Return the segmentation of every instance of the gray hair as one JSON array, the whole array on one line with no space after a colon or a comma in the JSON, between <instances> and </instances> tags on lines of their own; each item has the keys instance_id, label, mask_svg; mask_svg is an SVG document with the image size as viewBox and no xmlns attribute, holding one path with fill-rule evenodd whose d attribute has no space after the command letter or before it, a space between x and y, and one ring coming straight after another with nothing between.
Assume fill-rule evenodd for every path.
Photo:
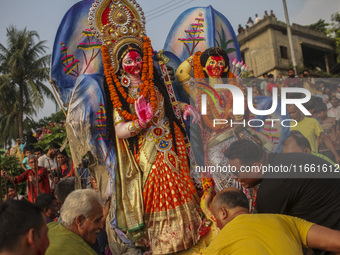
<instances>
[{"instance_id":1,"label":"gray hair","mask_svg":"<svg viewBox=\"0 0 340 255\"><path fill-rule=\"evenodd\" d=\"M104 205L98 193L91 189L79 189L70 193L67 197L61 209L60 214L61 224L64 226L71 226L74 222L77 216L82 215L87 218L91 215L93 208L93 202L96 201L102 205Z\"/></svg>"},{"instance_id":2,"label":"gray hair","mask_svg":"<svg viewBox=\"0 0 340 255\"><path fill-rule=\"evenodd\" d=\"M32 159L37 159L37 158L34 154L30 154L27 158L27 162L28 161Z\"/></svg>"}]
</instances>

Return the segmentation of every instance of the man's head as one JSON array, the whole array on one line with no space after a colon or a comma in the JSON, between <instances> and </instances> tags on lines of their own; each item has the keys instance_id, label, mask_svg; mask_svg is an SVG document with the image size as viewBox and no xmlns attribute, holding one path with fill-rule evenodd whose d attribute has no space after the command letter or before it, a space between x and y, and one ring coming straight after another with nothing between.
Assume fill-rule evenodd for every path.
<instances>
[{"instance_id":1,"label":"man's head","mask_svg":"<svg viewBox=\"0 0 340 255\"><path fill-rule=\"evenodd\" d=\"M330 103L331 103L333 107L337 107L338 105L338 100L336 96L331 96Z\"/></svg>"},{"instance_id":2,"label":"man's head","mask_svg":"<svg viewBox=\"0 0 340 255\"><path fill-rule=\"evenodd\" d=\"M294 78L295 77L295 73L294 69L290 68L288 71L288 74L289 78Z\"/></svg>"},{"instance_id":3,"label":"man's head","mask_svg":"<svg viewBox=\"0 0 340 255\"><path fill-rule=\"evenodd\" d=\"M0 207L0 253L27 254L39 254L43 255L49 245L49 240L47 235L48 229L46 225L46 222L39 208L27 201L19 201L10 199L3 203Z\"/></svg>"},{"instance_id":4,"label":"man's head","mask_svg":"<svg viewBox=\"0 0 340 255\"><path fill-rule=\"evenodd\" d=\"M317 105L315 112L316 113L318 118L322 120L326 119L327 117L327 105L325 103L321 103Z\"/></svg>"},{"instance_id":5,"label":"man's head","mask_svg":"<svg viewBox=\"0 0 340 255\"><path fill-rule=\"evenodd\" d=\"M282 152L285 153L305 153L310 154L311 152L311 148L310 144L308 140L305 136L302 135L302 133L296 130L292 130L287 138L283 143Z\"/></svg>"},{"instance_id":6,"label":"man's head","mask_svg":"<svg viewBox=\"0 0 340 255\"><path fill-rule=\"evenodd\" d=\"M101 221L103 216L103 211L102 202L98 194L94 190L86 189L82 189L74 191L68 195L61 209L60 215L61 219L61 224L65 227L69 229L81 237L86 242L91 245L95 243L97 235L103 227L103 225Z\"/></svg>"},{"instance_id":7,"label":"man's head","mask_svg":"<svg viewBox=\"0 0 340 255\"><path fill-rule=\"evenodd\" d=\"M24 156L27 157L31 154L32 154L32 150L31 147L25 147L24 150Z\"/></svg>"},{"instance_id":8,"label":"man's head","mask_svg":"<svg viewBox=\"0 0 340 255\"><path fill-rule=\"evenodd\" d=\"M310 74L309 75L309 70L305 69L305 71L304 69L302 73L304 78L308 78Z\"/></svg>"},{"instance_id":9,"label":"man's head","mask_svg":"<svg viewBox=\"0 0 340 255\"><path fill-rule=\"evenodd\" d=\"M27 162L28 166L30 166L32 170L33 168L34 172L37 165L38 165L38 161L36 156L34 154L30 154L27 158Z\"/></svg>"},{"instance_id":10,"label":"man's head","mask_svg":"<svg viewBox=\"0 0 340 255\"><path fill-rule=\"evenodd\" d=\"M57 155L56 154L57 149L59 149L59 145L56 143L54 143L52 142L49 147L48 153L47 153L49 157L53 158Z\"/></svg>"},{"instance_id":11,"label":"man's head","mask_svg":"<svg viewBox=\"0 0 340 255\"><path fill-rule=\"evenodd\" d=\"M221 229L230 221L232 220L234 216L241 214L248 213L249 211L249 203L247 198L245 194L241 191L237 189L233 188L226 188L218 193L214 198L212 202L210 207L215 218L217 223L217 226Z\"/></svg>"},{"instance_id":12,"label":"man's head","mask_svg":"<svg viewBox=\"0 0 340 255\"><path fill-rule=\"evenodd\" d=\"M35 203L41 210L45 216L46 217L51 219L52 220L56 218L58 214L59 207L56 199L53 195L49 194L40 194L36 199Z\"/></svg>"},{"instance_id":13,"label":"man's head","mask_svg":"<svg viewBox=\"0 0 340 255\"><path fill-rule=\"evenodd\" d=\"M7 185L8 188L7 193L7 199L15 199L15 198L17 195L17 193L14 187L15 186L10 185L10 186Z\"/></svg>"},{"instance_id":14,"label":"man's head","mask_svg":"<svg viewBox=\"0 0 340 255\"><path fill-rule=\"evenodd\" d=\"M43 153L42 149L37 147L37 148L34 149L34 155L39 159L43 154Z\"/></svg>"},{"instance_id":15,"label":"man's head","mask_svg":"<svg viewBox=\"0 0 340 255\"><path fill-rule=\"evenodd\" d=\"M55 194L60 204L62 204L64 203L66 198L75 188L75 179L74 177L71 177L63 179L57 184L55 191Z\"/></svg>"},{"instance_id":16,"label":"man's head","mask_svg":"<svg viewBox=\"0 0 340 255\"><path fill-rule=\"evenodd\" d=\"M253 142L243 139L244 140L239 140L232 143L229 148L225 151L224 155L228 158L229 163L231 167L236 169L238 171L233 173L236 177L237 181L239 181L244 188L251 188L253 187L262 181L262 174L259 170L260 166L265 159L265 153L263 149L259 146ZM249 172L244 171L246 169L253 169Z\"/></svg>"},{"instance_id":17,"label":"man's head","mask_svg":"<svg viewBox=\"0 0 340 255\"><path fill-rule=\"evenodd\" d=\"M302 112L295 106L297 105L292 104L291 105L287 105L287 110L290 118L296 120L297 122L301 122L299 121L303 120L304 116Z\"/></svg>"},{"instance_id":18,"label":"man's head","mask_svg":"<svg viewBox=\"0 0 340 255\"><path fill-rule=\"evenodd\" d=\"M261 95L259 87L255 85L255 86L252 87L253 90L252 91L253 98L254 98Z\"/></svg>"},{"instance_id":19,"label":"man's head","mask_svg":"<svg viewBox=\"0 0 340 255\"><path fill-rule=\"evenodd\" d=\"M268 79L268 73L264 73L263 76L264 79Z\"/></svg>"},{"instance_id":20,"label":"man's head","mask_svg":"<svg viewBox=\"0 0 340 255\"><path fill-rule=\"evenodd\" d=\"M62 151L58 150L57 155L57 160L60 165L64 165L66 163L68 156L66 150L64 150Z\"/></svg>"},{"instance_id":21,"label":"man's head","mask_svg":"<svg viewBox=\"0 0 340 255\"><path fill-rule=\"evenodd\" d=\"M269 74L268 77L268 79L270 83L274 83L274 75L273 74Z\"/></svg>"}]
</instances>

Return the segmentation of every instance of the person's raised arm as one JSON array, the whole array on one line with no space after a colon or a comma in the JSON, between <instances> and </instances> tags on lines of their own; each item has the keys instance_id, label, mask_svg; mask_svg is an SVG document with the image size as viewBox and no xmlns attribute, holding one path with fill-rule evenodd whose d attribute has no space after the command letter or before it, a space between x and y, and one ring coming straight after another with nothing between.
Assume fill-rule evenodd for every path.
<instances>
[{"instance_id":1,"label":"person's raised arm","mask_svg":"<svg viewBox=\"0 0 340 255\"><path fill-rule=\"evenodd\" d=\"M340 158L338 154L333 146L333 144L332 143L324 132L322 132L321 134L320 132L320 137L329 150L334 154L336 162L336 163L340 164Z\"/></svg>"}]
</instances>

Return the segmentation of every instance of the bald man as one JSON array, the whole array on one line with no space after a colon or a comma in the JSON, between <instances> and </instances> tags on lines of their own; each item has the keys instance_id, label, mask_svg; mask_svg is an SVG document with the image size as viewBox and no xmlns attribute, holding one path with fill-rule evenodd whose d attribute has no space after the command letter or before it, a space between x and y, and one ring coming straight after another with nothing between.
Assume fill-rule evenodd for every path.
<instances>
[{"instance_id":1,"label":"bald man","mask_svg":"<svg viewBox=\"0 0 340 255\"><path fill-rule=\"evenodd\" d=\"M302 255L302 245L340 253L340 231L334 230L314 224L298 218L294 217L276 214L249 214L248 201L245 195L240 191L234 188L226 188L217 194L213 200L211 205L211 209L216 219L217 225L221 230L214 240L210 243L209 247L201 251L201 255L212 254L237 254L243 255L248 254L258 255L271 254L280 255L289 254Z\"/></svg>"}]
</instances>

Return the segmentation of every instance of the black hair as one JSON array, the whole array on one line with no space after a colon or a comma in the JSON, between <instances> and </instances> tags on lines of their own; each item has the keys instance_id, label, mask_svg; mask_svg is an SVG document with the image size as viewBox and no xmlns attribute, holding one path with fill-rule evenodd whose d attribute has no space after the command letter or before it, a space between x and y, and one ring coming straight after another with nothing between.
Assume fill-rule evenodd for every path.
<instances>
[{"instance_id":1,"label":"black hair","mask_svg":"<svg viewBox=\"0 0 340 255\"><path fill-rule=\"evenodd\" d=\"M60 203L64 203L64 202L66 198L71 192L75 190L75 177L70 177L68 178L62 179L57 185L55 190L55 194L60 202Z\"/></svg>"},{"instance_id":2,"label":"black hair","mask_svg":"<svg viewBox=\"0 0 340 255\"><path fill-rule=\"evenodd\" d=\"M35 205L36 205L42 210L40 211L44 211L44 209L50 209L54 200L56 200L56 199L53 195L49 194L41 194L36 198Z\"/></svg>"},{"instance_id":3,"label":"black hair","mask_svg":"<svg viewBox=\"0 0 340 255\"><path fill-rule=\"evenodd\" d=\"M41 229L45 222L41 211L39 207L27 201L21 200L14 200L10 199L0 205L0 252L4 251L15 252L19 245L20 245L21 239L29 230L33 228L37 233L39 237L40 235Z\"/></svg>"},{"instance_id":4,"label":"black hair","mask_svg":"<svg viewBox=\"0 0 340 255\"><path fill-rule=\"evenodd\" d=\"M57 150L57 155L60 155L58 154L63 155L67 157L68 157L68 155L65 149L64 150L60 151L62 150Z\"/></svg>"},{"instance_id":5,"label":"black hair","mask_svg":"<svg viewBox=\"0 0 340 255\"><path fill-rule=\"evenodd\" d=\"M50 142L49 148L58 149L60 147L57 143L53 142L51 144Z\"/></svg>"},{"instance_id":6,"label":"black hair","mask_svg":"<svg viewBox=\"0 0 340 255\"><path fill-rule=\"evenodd\" d=\"M315 111L316 113L323 112L328 110L327 107L327 105L326 104L322 102L323 103L320 103L316 106Z\"/></svg>"},{"instance_id":7,"label":"black hair","mask_svg":"<svg viewBox=\"0 0 340 255\"><path fill-rule=\"evenodd\" d=\"M39 150L42 154L43 152L43 151L40 147L36 147L34 150L34 152L39 152Z\"/></svg>"},{"instance_id":8,"label":"black hair","mask_svg":"<svg viewBox=\"0 0 340 255\"><path fill-rule=\"evenodd\" d=\"M219 47L211 47L204 51L200 57L200 62L202 67L205 67L206 63L211 56L222 56L225 62L225 67L229 67L229 71L230 70L229 59L227 52ZM223 78L228 78L228 72L223 72L222 77ZM209 75L205 74L206 78L208 78L208 76Z\"/></svg>"},{"instance_id":9,"label":"black hair","mask_svg":"<svg viewBox=\"0 0 340 255\"><path fill-rule=\"evenodd\" d=\"M309 148L311 151L311 146L308 140L300 131L296 130L292 130L289 135L283 143L283 145L287 142L288 138L293 138L298 146L302 149Z\"/></svg>"},{"instance_id":10,"label":"black hair","mask_svg":"<svg viewBox=\"0 0 340 255\"><path fill-rule=\"evenodd\" d=\"M219 204L224 205L229 209L232 209L238 207L247 208L245 209L249 210L249 204L248 200L246 196L242 191L235 189L229 189L227 190L221 191L217 196L215 203Z\"/></svg>"},{"instance_id":11,"label":"black hair","mask_svg":"<svg viewBox=\"0 0 340 255\"><path fill-rule=\"evenodd\" d=\"M295 74L295 70L293 68L289 68L288 71L294 71Z\"/></svg>"},{"instance_id":12,"label":"black hair","mask_svg":"<svg viewBox=\"0 0 340 255\"><path fill-rule=\"evenodd\" d=\"M33 150L34 149L30 146L25 146L24 149L24 154L28 151L32 152Z\"/></svg>"},{"instance_id":13,"label":"black hair","mask_svg":"<svg viewBox=\"0 0 340 255\"><path fill-rule=\"evenodd\" d=\"M240 140L238 140L232 143L228 149L224 152L225 157L229 159L239 159L242 164L247 165L251 165L256 162L258 162L262 159L265 154L264 150L258 145L251 141L244 139Z\"/></svg>"},{"instance_id":14,"label":"black hair","mask_svg":"<svg viewBox=\"0 0 340 255\"><path fill-rule=\"evenodd\" d=\"M274 78L274 75L273 74L269 74L268 77L269 78Z\"/></svg>"}]
</instances>

